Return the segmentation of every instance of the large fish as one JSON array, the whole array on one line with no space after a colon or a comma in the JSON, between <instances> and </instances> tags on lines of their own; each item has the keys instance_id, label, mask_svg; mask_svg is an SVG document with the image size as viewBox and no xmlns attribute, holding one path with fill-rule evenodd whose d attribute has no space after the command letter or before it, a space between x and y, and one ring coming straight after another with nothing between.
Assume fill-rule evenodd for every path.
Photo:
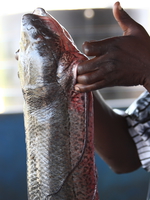
<instances>
[{"instance_id":1,"label":"large fish","mask_svg":"<svg viewBox=\"0 0 150 200\"><path fill-rule=\"evenodd\" d=\"M18 54L19 68L19 75L25 103L24 106L24 115L26 134L27 158L27 171L28 193L28 200L98 200L97 183L97 178L94 159L93 128L93 116L92 97L91 93L78 93L73 89L76 81L76 72L78 63L87 59L75 46L73 40L67 31L51 16L43 8L38 8L31 14L25 14L22 18L22 25L20 47Z\"/></svg>"}]
</instances>

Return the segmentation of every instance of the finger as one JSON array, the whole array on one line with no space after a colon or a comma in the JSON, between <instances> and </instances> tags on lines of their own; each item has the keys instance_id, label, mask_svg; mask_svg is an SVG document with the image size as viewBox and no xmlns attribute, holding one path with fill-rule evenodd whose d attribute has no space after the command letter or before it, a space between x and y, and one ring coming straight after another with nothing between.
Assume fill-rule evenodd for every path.
<instances>
[{"instance_id":1,"label":"finger","mask_svg":"<svg viewBox=\"0 0 150 200\"><path fill-rule=\"evenodd\" d=\"M98 81L104 76L100 75L99 74L96 70L96 72L89 73L81 75L80 74L77 78L77 82L81 84L88 85Z\"/></svg>"},{"instance_id":2,"label":"finger","mask_svg":"<svg viewBox=\"0 0 150 200\"><path fill-rule=\"evenodd\" d=\"M89 60L83 61L85 62L79 63L79 64L77 68L77 72L78 78L81 74L82 75L92 74L92 73L97 75L102 74L102 75L107 74L110 72L115 70L115 66L120 62L118 51L118 50L117 46L116 48L113 48L113 53L107 53L101 56L93 58Z\"/></svg>"},{"instance_id":3,"label":"finger","mask_svg":"<svg viewBox=\"0 0 150 200\"><path fill-rule=\"evenodd\" d=\"M107 60L104 58L101 62L101 64L99 61L99 65L98 68L94 70L91 72L84 73L80 75L78 74L77 78L77 82L81 84L88 85L88 84L92 84L105 78L106 79L111 75L109 74L115 73L115 70L116 72L114 65L116 64L112 63L116 61ZM111 80L113 77L112 75ZM108 81L110 81L109 79Z\"/></svg>"},{"instance_id":4,"label":"finger","mask_svg":"<svg viewBox=\"0 0 150 200\"><path fill-rule=\"evenodd\" d=\"M112 43L113 42L118 38L116 37L112 38L110 38L103 40L97 41L87 42L87 41L83 43L82 48L84 53L88 56L99 56L104 54Z\"/></svg>"},{"instance_id":5,"label":"finger","mask_svg":"<svg viewBox=\"0 0 150 200\"><path fill-rule=\"evenodd\" d=\"M89 60L87 60L79 64L77 68L77 74L80 75L95 71L99 68L99 63L98 63L100 58L94 57L96 58L93 58ZM103 55L101 58L102 60Z\"/></svg>"},{"instance_id":6,"label":"finger","mask_svg":"<svg viewBox=\"0 0 150 200\"><path fill-rule=\"evenodd\" d=\"M88 85L78 84L75 85L75 90L78 92L87 92L92 91L106 87L106 82L105 84L104 80L97 82L93 84Z\"/></svg>"},{"instance_id":7,"label":"finger","mask_svg":"<svg viewBox=\"0 0 150 200\"><path fill-rule=\"evenodd\" d=\"M109 64L104 63L98 70L93 72L77 76L77 84L86 86L96 84L96 86L98 82L102 83L103 81L103 85L100 86L103 87L101 86L105 87L111 85L111 86L117 84L118 79L120 75L119 74L115 68L114 66L113 63L107 63ZM114 67L114 70L111 69L113 69ZM118 83L119 85L119 82Z\"/></svg>"},{"instance_id":8,"label":"finger","mask_svg":"<svg viewBox=\"0 0 150 200\"><path fill-rule=\"evenodd\" d=\"M137 33L139 33L139 29L145 32L144 28L132 19L122 8L120 4L120 2L116 2L114 5L113 10L113 14L116 20L123 31L123 35L133 35Z\"/></svg>"}]
</instances>

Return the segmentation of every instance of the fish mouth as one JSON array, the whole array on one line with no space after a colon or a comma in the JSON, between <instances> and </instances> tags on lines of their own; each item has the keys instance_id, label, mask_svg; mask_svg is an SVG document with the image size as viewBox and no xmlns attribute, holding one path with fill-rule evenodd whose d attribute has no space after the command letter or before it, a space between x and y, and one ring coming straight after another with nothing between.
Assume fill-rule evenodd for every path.
<instances>
[{"instance_id":1,"label":"fish mouth","mask_svg":"<svg viewBox=\"0 0 150 200\"><path fill-rule=\"evenodd\" d=\"M24 26L28 24L35 26L37 29L37 27L40 28L36 25L34 24L39 24L39 26L41 26L40 24L41 20L44 22L46 22L47 17L48 17L50 21L51 17L45 10L46 9L44 9L40 7L36 8L33 12L34 13L30 13L23 15L22 20L22 26Z\"/></svg>"},{"instance_id":2,"label":"fish mouth","mask_svg":"<svg viewBox=\"0 0 150 200\"><path fill-rule=\"evenodd\" d=\"M54 41L51 40L54 39L58 41L58 36L56 30L57 30L55 20L42 8L38 7L31 13L24 14L22 17L21 24L21 29L22 31L20 43L21 44L23 40L24 43L39 42L43 40L44 40L47 42L46 40L50 40L48 41L52 43L50 44L53 45ZM19 60L20 49L15 52L15 59L18 60ZM23 44L22 46L24 46ZM60 45L60 42L59 43Z\"/></svg>"},{"instance_id":3,"label":"fish mouth","mask_svg":"<svg viewBox=\"0 0 150 200\"><path fill-rule=\"evenodd\" d=\"M62 33L62 28L59 24L56 19L55 19L44 9L40 7L39 7L35 9L32 14L30 13L23 15L22 20L22 24L23 26L29 23L31 25L35 26L35 28L39 29L40 27L44 27L44 23L45 25L45 27L55 34L59 36L60 36L60 33Z\"/></svg>"},{"instance_id":4,"label":"fish mouth","mask_svg":"<svg viewBox=\"0 0 150 200\"><path fill-rule=\"evenodd\" d=\"M39 7L37 8L33 11L33 14L41 16L48 16L47 12L42 8Z\"/></svg>"}]
</instances>

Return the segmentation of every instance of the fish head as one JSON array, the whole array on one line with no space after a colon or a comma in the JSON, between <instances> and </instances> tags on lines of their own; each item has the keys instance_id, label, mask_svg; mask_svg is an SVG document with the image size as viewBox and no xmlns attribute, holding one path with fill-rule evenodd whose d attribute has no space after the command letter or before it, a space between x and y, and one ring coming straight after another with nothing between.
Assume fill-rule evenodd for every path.
<instances>
[{"instance_id":1,"label":"fish head","mask_svg":"<svg viewBox=\"0 0 150 200\"><path fill-rule=\"evenodd\" d=\"M56 75L58 70L57 69L60 65L58 64L63 56L65 52L78 52L76 47L72 38L65 28L55 19L42 8L38 8L31 14L26 14L22 17L21 30L20 50L18 51L17 55L19 63L19 75L21 82L22 88L27 87L31 87L35 86L39 87L45 84L49 84L51 82L55 82L57 77Z\"/></svg>"},{"instance_id":2,"label":"fish head","mask_svg":"<svg viewBox=\"0 0 150 200\"><path fill-rule=\"evenodd\" d=\"M79 59L79 53L83 57L79 52L79 51L75 45L73 39L65 28L54 18L47 12L43 8L38 8L31 14L26 14L22 17L21 30L20 49L18 53L19 69L19 75L22 88L24 89L28 87L42 87L50 83L59 81L58 80L62 80L62 77L64 77L63 72L68 70L68 67L74 58L74 54L78 54L78 61Z\"/></svg>"},{"instance_id":3,"label":"fish head","mask_svg":"<svg viewBox=\"0 0 150 200\"><path fill-rule=\"evenodd\" d=\"M32 14L25 14L22 18L21 29L20 48L17 56L18 58L19 65L19 69L18 73L21 81L22 88L28 87L32 87L36 85L37 87L41 87L50 83L51 82L55 82L56 80L57 63L61 56L61 41L57 35L48 27L44 20L39 17L38 15Z\"/></svg>"}]
</instances>

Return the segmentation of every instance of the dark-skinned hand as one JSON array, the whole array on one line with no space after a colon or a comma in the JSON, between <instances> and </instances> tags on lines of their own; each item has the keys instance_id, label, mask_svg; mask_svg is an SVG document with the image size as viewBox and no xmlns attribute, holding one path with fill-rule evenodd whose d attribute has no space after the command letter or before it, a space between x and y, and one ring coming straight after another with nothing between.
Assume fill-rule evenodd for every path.
<instances>
[{"instance_id":1,"label":"dark-skinned hand","mask_svg":"<svg viewBox=\"0 0 150 200\"><path fill-rule=\"evenodd\" d=\"M150 38L148 34L144 28L139 24L132 19L121 7L119 2L115 2L113 9L113 14L116 20L121 28L123 32L123 36L110 38L103 40L99 41L85 42L83 45L83 52L88 56L94 56L92 59L85 61L78 66L77 73L77 84L75 85L75 89L80 92L85 92L112 86L126 86L143 85L146 89L150 91Z\"/></svg>"}]
</instances>

